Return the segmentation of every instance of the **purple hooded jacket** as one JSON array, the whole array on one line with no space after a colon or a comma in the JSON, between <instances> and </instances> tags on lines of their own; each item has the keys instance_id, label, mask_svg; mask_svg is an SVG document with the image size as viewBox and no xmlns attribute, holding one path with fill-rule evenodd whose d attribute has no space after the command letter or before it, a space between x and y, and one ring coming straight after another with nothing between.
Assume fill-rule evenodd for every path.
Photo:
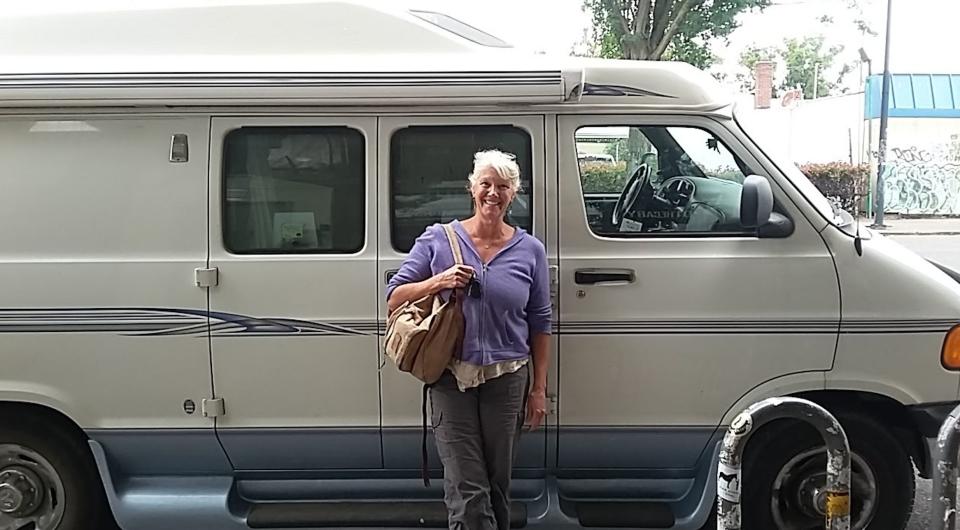
<instances>
[{"instance_id":1,"label":"purple hooded jacket","mask_svg":"<svg viewBox=\"0 0 960 530\"><path fill-rule=\"evenodd\" d=\"M465 265L472 266L482 289L478 299L463 295L463 309L465 320L465 333L462 355L462 361L484 366L504 361L522 359L530 355L530 336L551 332L551 305L548 267L544 245L537 239L518 227L510 241L484 266L468 234L458 220L452 224L458 237ZM417 240L398 272L389 281L386 293L387 298L400 285L423 281L453 266L454 259L442 225L436 224L427 228Z\"/></svg>"}]
</instances>

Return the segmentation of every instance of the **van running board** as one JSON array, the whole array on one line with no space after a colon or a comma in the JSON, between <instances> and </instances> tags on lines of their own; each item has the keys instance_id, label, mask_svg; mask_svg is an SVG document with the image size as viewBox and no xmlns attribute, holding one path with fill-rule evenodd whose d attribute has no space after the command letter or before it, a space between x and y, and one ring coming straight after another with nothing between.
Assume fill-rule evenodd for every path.
<instances>
[{"instance_id":1,"label":"van running board","mask_svg":"<svg viewBox=\"0 0 960 530\"><path fill-rule=\"evenodd\" d=\"M668 504L660 502L581 502L576 504L576 510L578 519L582 527L631 528L672 528L675 524L675 517Z\"/></svg>"},{"instance_id":2,"label":"van running board","mask_svg":"<svg viewBox=\"0 0 960 530\"><path fill-rule=\"evenodd\" d=\"M256 503L252 505L246 520L248 526L252 528L307 528L330 527L404 527L447 528L447 510L442 502L422 502L322 502ZM514 502L511 508L511 528L522 528L526 526L527 512L525 504Z\"/></svg>"}]
</instances>

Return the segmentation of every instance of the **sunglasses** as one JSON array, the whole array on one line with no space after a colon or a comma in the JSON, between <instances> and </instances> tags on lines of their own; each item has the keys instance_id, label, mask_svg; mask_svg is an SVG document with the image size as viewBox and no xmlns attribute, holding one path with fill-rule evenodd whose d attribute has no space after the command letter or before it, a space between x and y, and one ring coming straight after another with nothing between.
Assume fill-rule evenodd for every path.
<instances>
[{"instance_id":1,"label":"sunglasses","mask_svg":"<svg viewBox=\"0 0 960 530\"><path fill-rule=\"evenodd\" d=\"M480 283L474 275L468 283L467 288L467 295L474 299L478 299L482 296Z\"/></svg>"}]
</instances>

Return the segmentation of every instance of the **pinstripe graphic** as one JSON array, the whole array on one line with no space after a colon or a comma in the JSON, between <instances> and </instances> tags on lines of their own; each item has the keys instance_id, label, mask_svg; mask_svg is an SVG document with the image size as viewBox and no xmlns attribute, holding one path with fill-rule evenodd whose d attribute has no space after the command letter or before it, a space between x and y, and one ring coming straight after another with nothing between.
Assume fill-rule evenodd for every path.
<instances>
[{"instance_id":1,"label":"pinstripe graphic","mask_svg":"<svg viewBox=\"0 0 960 530\"><path fill-rule=\"evenodd\" d=\"M206 337L209 332L213 337L374 335L378 332L377 321L330 321L318 322L284 318L259 318L227 313L211 312L208 320L206 311L193 309L115 308L103 309L0 309L0 333L108 333L135 336L183 336Z\"/></svg>"},{"instance_id":2,"label":"pinstripe graphic","mask_svg":"<svg viewBox=\"0 0 960 530\"><path fill-rule=\"evenodd\" d=\"M717 320L597 321L567 321L562 323L552 322L552 332L563 335L673 335L728 334L753 335L768 334L838 334L925 333L945 333L955 326L960 324L960 318L952 319L909 320L848 320L841 323L831 320L776 321L770 320L749 321ZM386 322L381 320L381 330Z\"/></svg>"},{"instance_id":3,"label":"pinstripe graphic","mask_svg":"<svg viewBox=\"0 0 960 530\"><path fill-rule=\"evenodd\" d=\"M593 335L606 334L629 335L658 334L683 335L706 334L837 334L922 333L945 333L960 323L960 319L925 319L921 320L845 320L841 322L826 320L778 321L770 320L747 321L721 320L682 320L601 322L589 321L569 321L554 325L554 331L564 335Z\"/></svg>"},{"instance_id":4,"label":"pinstripe graphic","mask_svg":"<svg viewBox=\"0 0 960 530\"><path fill-rule=\"evenodd\" d=\"M134 336L186 336L205 337L209 333L214 337L344 336L382 335L385 326L384 320L343 320L313 321L279 317L265 318L218 312L208 312L196 309L137 308L59 309L0 309L0 333L109 333ZM689 320L569 321L553 325L553 332L563 335L689 335L821 334L945 333L960 323L960 319L873 320L846 320L840 323L828 320Z\"/></svg>"},{"instance_id":5,"label":"pinstripe graphic","mask_svg":"<svg viewBox=\"0 0 960 530\"><path fill-rule=\"evenodd\" d=\"M588 96L649 96L673 99L677 99L675 96L622 85L585 83L583 89L583 95Z\"/></svg>"},{"instance_id":6,"label":"pinstripe graphic","mask_svg":"<svg viewBox=\"0 0 960 530\"><path fill-rule=\"evenodd\" d=\"M841 333L852 334L891 333L922 333L941 332L945 333L960 323L960 318L948 319L910 320L848 320L843 322L841 326Z\"/></svg>"}]
</instances>

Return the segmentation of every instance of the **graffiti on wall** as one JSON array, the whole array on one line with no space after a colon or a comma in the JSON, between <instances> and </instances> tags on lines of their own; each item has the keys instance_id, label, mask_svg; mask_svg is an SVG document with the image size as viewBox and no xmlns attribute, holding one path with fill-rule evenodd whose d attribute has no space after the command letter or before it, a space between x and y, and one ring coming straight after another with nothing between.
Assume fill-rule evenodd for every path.
<instances>
[{"instance_id":1,"label":"graffiti on wall","mask_svg":"<svg viewBox=\"0 0 960 530\"><path fill-rule=\"evenodd\" d=\"M889 155L889 160L884 172L884 193L885 211L893 213L953 215L960 215L960 157L956 156L954 145L928 149L916 146L891 148Z\"/></svg>"}]
</instances>

